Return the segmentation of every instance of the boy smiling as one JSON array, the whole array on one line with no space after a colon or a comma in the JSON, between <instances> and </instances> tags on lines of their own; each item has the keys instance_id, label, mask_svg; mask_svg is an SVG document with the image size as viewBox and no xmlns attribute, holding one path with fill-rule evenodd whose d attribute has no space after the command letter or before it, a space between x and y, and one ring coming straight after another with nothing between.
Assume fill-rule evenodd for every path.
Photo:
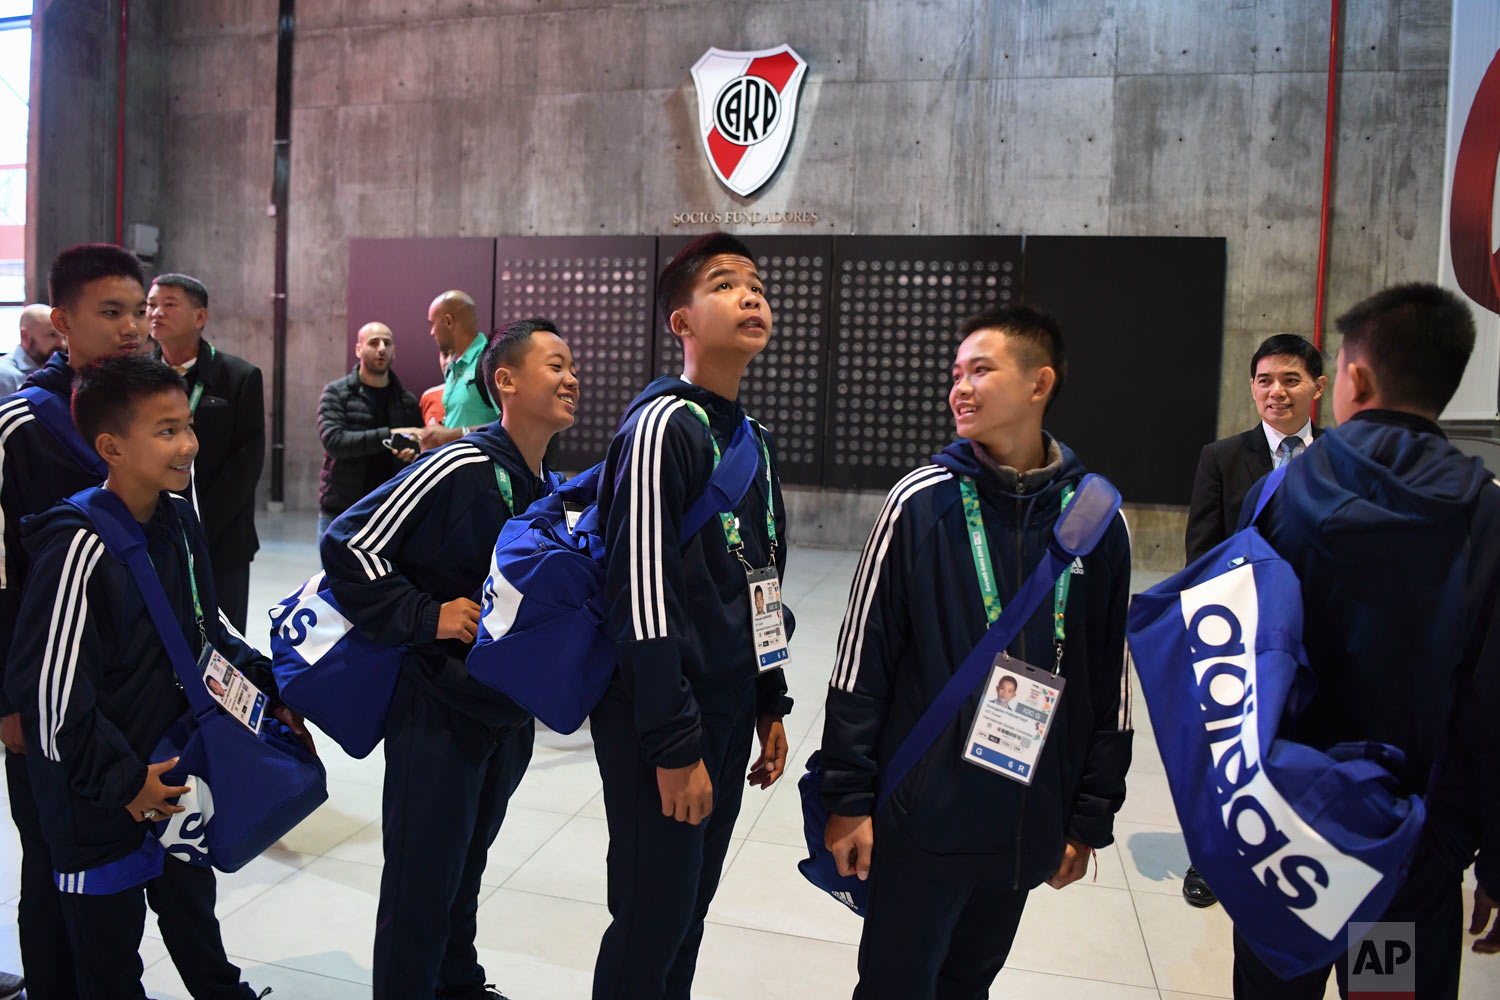
<instances>
[{"instance_id":1,"label":"boy smiling","mask_svg":"<svg viewBox=\"0 0 1500 1000\"><path fill-rule=\"evenodd\" d=\"M1084 875L1092 850L1112 843L1112 817L1123 801L1131 738L1123 643L1130 570L1129 537L1118 518L1076 574L1067 574L1011 644L1007 672L976 690L876 816L872 814L882 768L1043 555L1056 520L1086 470L1073 452L1042 430L1044 414L1063 386L1068 371L1060 328L1049 316L1026 307L1004 307L963 323L948 402L960 438L894 487L867 543L851 590L826 703L823 803L831 813L824 837L843 874L869 879L869 896L859 955L858 1000L982 1000L1006 959L1030 890L1042 883L1061 889ZM993 690L1003 702L1027 663L1066 682L1055 722L1025 780L970 763L964 750L980 704Z\"/></svg>"}]
</instances>

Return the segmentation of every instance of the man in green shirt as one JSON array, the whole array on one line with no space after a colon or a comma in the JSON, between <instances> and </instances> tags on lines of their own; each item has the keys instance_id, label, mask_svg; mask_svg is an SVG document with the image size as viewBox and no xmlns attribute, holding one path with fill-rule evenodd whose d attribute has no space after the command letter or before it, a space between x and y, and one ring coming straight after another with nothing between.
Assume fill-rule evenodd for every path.
<instances>
[{"instance_id":1,"label":"man in green shirt","mask_svg":"<svg viewBox=\"0 0 1500 1000\"><path fill-rule=\"evenodd\" d=\"M444 414L443 424L420 428L419 439L423 451L439 447L499 418L499 411L480 390L479 364L486 342L479 334L477 310L473 298L462 291L452 290L439 295L430 305L428 315L432 336L439 350L449 352L453 359L447 367L443 394Z\"/></svg>"}]
</instances>

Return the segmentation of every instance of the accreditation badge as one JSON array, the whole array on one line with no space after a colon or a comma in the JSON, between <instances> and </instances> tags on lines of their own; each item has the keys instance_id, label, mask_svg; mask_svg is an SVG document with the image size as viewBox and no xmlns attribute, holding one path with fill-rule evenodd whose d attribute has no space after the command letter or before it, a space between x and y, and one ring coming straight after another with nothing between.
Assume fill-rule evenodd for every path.
<instances>
[{"instance_id":1,"label":"accreditation badge","mask_svg":"<svg viewBox=\"0 0 1500 1000\"><path fill-rule=\"evenodd\" d=\"M268 697L230 662L206 642L198 662L207 691L228 713L259 736Z\"/></svg>"},{"instance_id":2,"label":"accreditation badge","mask_svg":"<svg viewBox=\"0 0 1500 1000\"><path fill-rule=\"evenodd\" d=\"M964 759L970 763L990 770L1026 785L1030 784L1059 704L1065 682L1063 678L1002 653L997 656L965 746Z\"/></svg>"},{"instance_id":3,"label":"accreditation badge","mask_svg":"<svg viewBox=\"0 0 1500 1000\"><path fill-rule=\"evenodd\" d=\"M750 596L753 639L758 670L762 672L789 665L789 652L782 614L778 574L774 566L748 571L747 576L747 590Z\"/></svg>"}]
</instances>

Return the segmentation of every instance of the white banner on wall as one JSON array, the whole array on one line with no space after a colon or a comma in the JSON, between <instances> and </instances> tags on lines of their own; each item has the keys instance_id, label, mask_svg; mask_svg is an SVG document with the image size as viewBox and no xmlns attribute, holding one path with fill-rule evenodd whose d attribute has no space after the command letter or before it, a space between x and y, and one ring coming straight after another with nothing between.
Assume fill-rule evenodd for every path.
<instances>
[{"instance_id":1,"label":"white banner on wall","mask_svg":"<svg viewBox=\"0 0 1500 1000\"><path fill-rule=\"evenodd\" d=\"M1479 336L1464 379L1443 416L1447 419L1488 420L1500 414L1500 292L1492 233L1500 232L1500 199L1495 198L1496 137L1500 135L1500 115L1493 106L1500 97L1500 5L1493 0L1454 0L1453 10L1443 214L1440 246L1439 283L1464 295L1474 313ZM1464 217L1458 220L1458 256L1455 260L1453 205L1456 167ZM1460 146L1465 160L1460 168Z\"/></svg>"}]
</instances>

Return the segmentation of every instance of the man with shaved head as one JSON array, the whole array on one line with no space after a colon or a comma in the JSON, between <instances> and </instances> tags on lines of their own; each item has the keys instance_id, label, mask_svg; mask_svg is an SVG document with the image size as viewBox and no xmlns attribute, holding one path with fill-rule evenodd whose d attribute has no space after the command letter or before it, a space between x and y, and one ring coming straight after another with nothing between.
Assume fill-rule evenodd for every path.
<instances>
[{"instance_id":1,"label":"man with shaved head","mask_svg":"<svg viewBox=\"0 0 1500 1000\"><path fill-rule=\"evenodd\" d=\"M499 411L484 388L480 370L480 361L487 339L479 335L478 314L473 298L460 290L450 290L433 299L428 312L431 335L440 351L448 352L452 359L446 370L443 396L444 424L420 428L420 441L423 451L439 447L499 418Z\"/></svg>"},{"instance_id":2,"label":"man with shaved head","mask_svg":"<svg viewBox=\"0 0 1500 1000\"><path fill-rule=\"evenodd\" d=\"M325 451L319 490L319 537L335 517L388 480L417 454L415 449L393 439L402 435L415 441L421 433L421 410L414 395L402 387L391 366L396 352L392 332L384 323L370 322L359 329L356 340L357 363L350 374L325 386L319 409L319 435Z\"/></svg>"},{"instance_id":3,"label":"man with shaved head","mask_svg":"<svg viewBox=\"0 0 1500 1000\"><path fill-rule=\"evenodd\" d=\"M0 396L8 395L18 390L29 374L44 365L54 352L62 347L62 337L54 328L51 321L52 306L42 304L33 304L25 307L20 316L20 341L16 350L0 359Z\"/></svg>"}]
</instances>

